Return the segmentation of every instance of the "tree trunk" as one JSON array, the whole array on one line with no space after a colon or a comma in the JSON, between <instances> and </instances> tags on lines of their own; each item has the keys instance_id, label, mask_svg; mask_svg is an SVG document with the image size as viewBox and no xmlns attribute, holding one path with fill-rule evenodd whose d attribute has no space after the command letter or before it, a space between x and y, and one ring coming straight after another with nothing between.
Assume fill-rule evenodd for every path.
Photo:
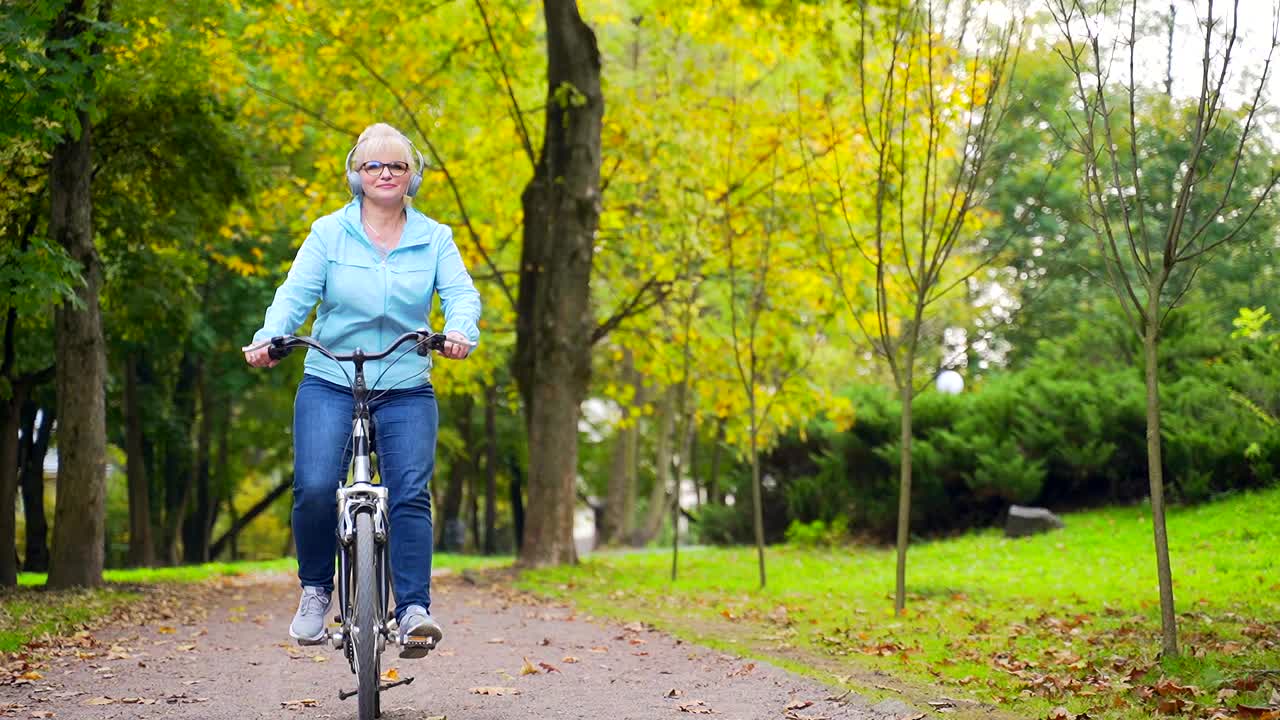
<instances>
[{"instance_id":1,"label":"tree trunk","mask_svg":"<svg viewBox=\"0 0 1280 720\"><path fill-rule=\"evenodd\" d=\"M139 400L137 356L131 352L125 359L124 402L126 429L127 481L129 509L129 536L128 565L133 566L150 566L155 564L154 543L151 530L150 489L143 446L143 428Z\"/></svg>"},{"instance_id":2,"label":"tree trunk","mask_svg":"<svg viewBox=\"0 0 1280 720\"><path fill-rule=\"evenodd\" d=\"M39 422L32 425L31 435L32 441L25 455L21 470L21 480L25 521L26 553L22 569L29 572L47 572L49 563L48 530L44 500L44 459L47 453L54 421L54 412L52 408L41 408L39 412Z\"/></svg>"},{"instance_id":3,"label":"tree trunk","mask_svg":"<svg viewBox=\"0 0 1280 720\"><path fill-rule=\"evenodd\" d=\"M462 551L466 542L466 522L463 516L463 503L465 496L467 478L471 473L472 427L471 418L473 402L468 396L460 399L462 406L459 413L461 420L457 425L463 441L463 452L452 459L447 477L445 492L440 514L440 527L437 532L436 545L445 551L452 552Z\"/></svg>"},{"instance_id":4,"label":"tree trunk","mask_svg":"<svg viewBox=\"0 0 1280 720\"><path fill-rule=\"evenodd\" d=\"M632 353L629 349L624 351L623 364L621 375L625 382L631 383L635 389L631 407L623 408L623 419L626 424L618 429L612 449L604 512L599 537L599 543L606 546L630 537L635 498L635 486L636 448L638 437L635 426L640 413L632 412L643 403L643 389L635 375Z\"/></svg>"},{"instance_id":5,"label":"tree trunk","mask_svg":"<svg viewBox=\"0 0 1280 720\"><path fill-rule=\"evenodd\" d=\"M485 465L485 509L483 554L492 555L497 553L496 534L496 520L497 514L496 501L497 489L498 437L496 419L498 397L496 384L489 384L485 390L485 412L484 416L486 444Z\"/></svg>"},{"instance_id":6,"label":"tree trunk","mask_svg":"<svg viewBox=\"0 0 1280 720\"><path fill-rule=\"evenodd\" d=\"M525 406L529 451L529 505L535 509L526 523L519 561L524 567L575 562L573 524L578 453L578 417L590 376L590 349L594 327L589 282L600 204L601 127L604 104L600 86L600 56L594 33L580 16L575 0L544 0L548 61L545 136L533 177L523 193L524 231L517 310L517 347L512 366Z\"/></svg>"},{"instance_id":7,"label":"tree trunk","mask_svg":"<svg viewBox=\"0 0 1280 720\"><path fill-rule=\"evenodd\" d=\"M1162 625L1162 656L1175 657L1179 654L1176 619L1168 541L1165 519L1164 489L1162 463L1161 428L1158 369L1158 353L1159 329L1155 320L1149 319L1146 324L1144 336L1146 397L1146 432L1152 517L1157 566ZM1158 309L1148 311L1148 318L1159 318Z\"/></svg>"},{"instance_id":8,"label":"tree trunk","mask_svg":"<svg viewBox=\"0 0 1280 720\"><path fill-rule=\"evenodd\" d=\"M477 552L481 545L481 529L480 525L481 519L479 508L480 480L477 473L473 472L469 474L468 482L469 498L468 506L471 534L471 542L469 546L465 543L463 548L470 547L471 552Z\"/></svg>"},{"instance_id":9,"label":"tree trunk","mask_svg":"<svg viewBox=\"0 0 1280 720\"><path fill-rule=\"evenodd\" d=\"M49 178L51 211L49 230L51 237L62 246L81 270L82 282L75 289L77 302L64 301L55 311L56 386L59 424L59 463L52 553L47 585L51 589L101 585L105 553L106 438L105 415L106 356L99 301L103 272L93 241L91 182L92 160L92 129L88 109L80 109L77 113L79 135L64 137L53 149ZM88 35L84 0L72 0L63 7L50 34L55 41L74 40ZM99 9L99 21L107 21L111 3L103 1ZM85 85L91 87L92 76Z\"/></svg>"},{"instance_id":10,"label":"tree trunk","mask_svg":"<svg viewBox=\"0 0 1280 720\"><path fill-rule=\"evenodd\" d=\"M721 505L725 502L720 481L720 469L725 433L725 422L723 418L718 422L716 435L712 445L708 474L706 480L708 504Z\"/></svg>"},{"instance_id":11,"label":"tree trunk","mask_svg":"<svg viewBox=\"0 0 1280 720\"><path fill-rule=\"evenodd\" d=\"M687 471L687 475L691 481L695 492L695 508L700 509L704 501L704 497L702 492L703 484L699 479L697 465L697 459L699 447L699 429L696 418L691 414L689 418L689 425Z\"/></svg>"},{"instance_id":12,"label":"tree trunk","mask_svg":"<svg viewBox=\"0 0 1280 720\"><path fill-rule=\"evenodd\" d=\"M194 564L208 561L210 533L214 507L210 473L210 449L212 432L211 409L208 394L208 381L203 360L196 362L196 406L195 417L196 423L195 452L191 470L190 484L194 500L183 526L183 554L185 562Z\"/></svg>"},{"instance_id":13,"label":"tree trunk","mask_svg":"<svg viewBox=\"0 0 1280 720\"><path fill-rule=\"evenodd\" d=\"M166 564L175 565L179 562L179 540L185 537L185 525L195 480L195 463L191 428L196 425L196 390L199 368L190 351L184 353L179 365L179 375L174 391L173 407L177 428L168 433L163 446L165 516L161 548Z\"/></svg>"},{"instance_id":14,"label":"tree trunk","mask_svg":"<svg viewBox=\"0 0 1280 720\"><path fill-rule=\"evenodd\" d=\"M513 457L508 457L507 463L510 473L509 496L512 513L514 545L518 554L523 544L525 522L524 517L523 474L517 460Z\"/></svg>"},{"instance_id":15,"label":"tree trunk","mask_svg":"<svg viewBox=\"0 0 1280 720\"><path fill-rule=\"evenodd\" d=\"M901 613L905 607L905 596L906 560L909 538L909 530L911 506L912 470L912 415L914 394L913 377L913 367L914 357L909 357L904 369L905 377L900 388L902 408L900 434L900 483L896 547L897 554L895 600L895 611Z\"/></svg>"},{"instance_id":16,"label":"tree trunk","mask_svg":"<svg viewBox=\"0 0 1280 720\"><path fill-rule=\"evenodd\" d=\"M762 498L762 480L760 470L758 446L758 428L756 422L756 415L755 400L753 396L750 403L751 409L750 447L752 474L753 524L758 557L759 576L761 589L766 586L766 571L764 549L764 540Z\"/></svg>"},{"instance_id":17,"label":"tree trunk","mask_svg":"<svg viewBox=\"0 0 1280 720\"><path fill-rule=\"evenodd\" d=\"M18 566L16 546L16 501L18 480L19 434L27 390L23 384L11 386L10 398L0 401L0 478L0 587L16 587Z\"/></svg>"},{"instance_id":18,"label":"tree trunk","mask_svg":"<svg viewBox=\"0 0 1280 720\"><path fill-rule=\"evenodd\" d=\"M632 539L632 544L637 547L643 547L653 540L660 530L664 515L668 509L667 501L671 476L672 446L676 412L674 400L674 389L668 389L664 394L659 410L658 424L660 429L657 440L654 483L651 491L644 524Z\"/></svg>"}]
</instances>

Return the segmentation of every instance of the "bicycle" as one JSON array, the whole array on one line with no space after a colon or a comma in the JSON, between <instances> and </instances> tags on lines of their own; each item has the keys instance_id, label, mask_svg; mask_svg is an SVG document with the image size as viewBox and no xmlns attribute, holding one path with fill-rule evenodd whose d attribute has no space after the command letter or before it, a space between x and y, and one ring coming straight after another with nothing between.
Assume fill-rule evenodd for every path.
<instances>
[{"instance_id":1,"label":"bicycle","mask_svg":"<svg viewBox=\"0 0 1280 720\"><path fill-rule=\"evenodd\" d=\"M279 336L244 348L249 351L267 347L270 359L281 360L296 348L306 346L339 363L354 362L355 377L350 377L354 401L352 423L352 469L350 483L337 488L338 514L338 576L337 589L339 614L335 619L340 627L328 636L334 648L343 651L357 680L356 691L339 691L340 701L358 695L358 720L372 720L381 716L380 692L413 682L413 676L382 684L380 659L389 636L394 644L401 644L393 615L388 610L390 591L388 488L371 483L376 472L371 462L371 453L376 454L376 434L370 411L370 392L365 382L364 362L384 359L404 344L413 341L420 356L444 349L446 335L422 330L402 334L384 351L368 354L358 348L351 354L335 354L313 339L305 336ZM434 639L410 640L405 646L433 651ZM389 365L395 365L412 347Z\"/></svg>"}]
</instances>

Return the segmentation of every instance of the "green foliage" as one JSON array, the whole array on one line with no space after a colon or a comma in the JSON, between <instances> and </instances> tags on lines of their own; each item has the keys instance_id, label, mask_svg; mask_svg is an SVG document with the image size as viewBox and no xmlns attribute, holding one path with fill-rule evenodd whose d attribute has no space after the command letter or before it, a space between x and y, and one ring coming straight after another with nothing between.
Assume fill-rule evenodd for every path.
<instances>
[{"instance_id":1,"label":"green foliage","mask_svg":"<svg viewBox=\"0 0 1280 720\"><path fill-rule=\"evenodd\" d=\"M1146 497L1145 392L1140 372L1124 365L1132 335L1085 326L1021 369L991 375L959 397L929 392L916 399L913 463L916 477L912 523L921 533L936 533L997 521L1009 503L1037 503L1059 508L1132 501ZM1280 460L1280 428L1272 420L1280 409L1280 352L1266 343L1231 338L1205 324L1212 319L1191 306L1172 318L1163 372L1163 439L1167 483L1175 500L1198 503L1222 493L1274 483ZM817 422L803 436L787 435L768 460L787 498L785 523L847 518L852 528L888 538L896 525L899 402L887 389L862 385L846 392L857 411L856 422L845 432Z\"/></svg>"},{"instance_id":2,"label":"green foliage","mask_svg":"<svg viewBox=\"0 0 1280 720\"><path fill-rule=\"evenodd\" d=\"M786 530L786 543L803 547L832 547L843 543L848 537L848 522L843 516L838 516L829 524L821 520L804 523L794 519Z\"/></svg>"}]
</instances>

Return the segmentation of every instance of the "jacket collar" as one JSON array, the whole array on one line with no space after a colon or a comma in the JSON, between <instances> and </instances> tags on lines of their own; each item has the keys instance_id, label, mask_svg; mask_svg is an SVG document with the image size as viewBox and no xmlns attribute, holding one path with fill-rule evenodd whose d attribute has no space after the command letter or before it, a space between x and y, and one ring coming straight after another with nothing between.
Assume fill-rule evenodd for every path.
<instances>
[{"instance_id":1,"label":"jacket collar","mask_svg":"<svg viewBox=\"0 0 1280 720\"><path fill-rule=\"evenodd\" d=\"M411 206L406 208L406 223L397 249L430 243L440 224ZM354 198L339 211L339 219L347 232L372 247L372 243L367 236L361 217L361 198Z\"/></svg>"}]
</instances>

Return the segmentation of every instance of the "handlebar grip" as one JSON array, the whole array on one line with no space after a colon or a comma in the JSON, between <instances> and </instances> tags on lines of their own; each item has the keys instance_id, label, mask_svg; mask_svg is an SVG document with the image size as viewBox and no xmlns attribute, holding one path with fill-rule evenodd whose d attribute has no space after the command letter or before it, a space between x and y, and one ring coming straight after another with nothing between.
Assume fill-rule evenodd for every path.
<instances>
[{"instance_id":1,"label":"handlebar grip","mask_svg":"<svg viewBox=\"0 0 1280 720\"><path fill-rule=\"evenodd\" d=\"M280 360L286 357L292 352L292 348L279 347L273 346L267 347L268 355L272 360Z\"/></svg>"},{"instance_id":2,"label":"handlebar grip","mask_svg":"<svg viewBox=\"0 0 1280 720\"><path fill-rule=\"evenodd\" d=\"M428 356L432 350L441 351L444 347L445 335L436 333L428 336L419 343L417 349L418 356Z\"/></svg>"}]
</instances>

